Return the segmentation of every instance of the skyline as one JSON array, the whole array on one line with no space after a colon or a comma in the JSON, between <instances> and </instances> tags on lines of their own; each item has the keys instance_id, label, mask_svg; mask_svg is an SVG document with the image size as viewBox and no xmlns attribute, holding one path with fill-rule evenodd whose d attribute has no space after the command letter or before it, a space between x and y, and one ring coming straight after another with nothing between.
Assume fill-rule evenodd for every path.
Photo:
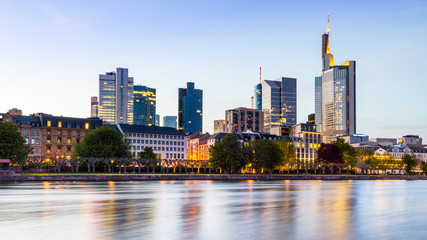
<instances>
[{"instance_id":1,"label":"skyline","mask_svg":"<svg viewBox=\"0 0 427 240\"><path fill-rule=\"evenodd\" d=\"M157 114L178 116L178 89L188 82L195 82L196 86L204 91L204 130L213 133L213 120L224 119L225 110L241 107L249 107L254 86L259 82L259 65L263 68L262 79L275 79L282 76L297 78L297 123L306 122L308 114L314 113L314 77L321 75L321 35L327 30L327 13L331 14L330 48L339 64L347 60L357 60L357 132L367 134L371 137L400 137L407 134L416 134L427 138L427 112L417 107L427 100L422 90L427 86L422 70L427 63L425 58L427 51L427 33L423 30L427 23L427 3L414 1L402 3L395 1L386 6L378 3L328 4L313 3L311 8L305 8L303 4L274 2L262 3L196 3L188 1L181 3L170 2L163 5L151 2L117 5L111 2L75 4L33 1L26 4L8 2L0 12L0 25L8 38L0 39L2 73L1 113L15 107L21 109L25 115L40 112L56 115L83 117L90 117L90 97L98 95L98 75L119 67L129 68L129 76L134 77L134 83L157 88ZM123 19L101 19L114 13L113 8L120 13L128 13L130 17ZM122 39L112 37L120 24L125 29L118 29L119 33L131 37ZM141 18L139 9L145 14ZM355 11L343 11L350 8Z\"/></svg>"}]
</instances>

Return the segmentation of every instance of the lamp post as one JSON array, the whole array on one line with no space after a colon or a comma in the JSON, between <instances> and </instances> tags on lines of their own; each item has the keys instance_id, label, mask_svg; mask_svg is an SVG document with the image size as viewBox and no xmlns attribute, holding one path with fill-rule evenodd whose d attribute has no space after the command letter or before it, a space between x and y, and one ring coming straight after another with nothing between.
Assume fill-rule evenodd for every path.
<instances>
[{"instance_id":1,"label":"lamp post","mask_svg":"<svg viewBox=\"0 0 427 240\"><path fill-rule=\"evenodd\" d=\"M111 160L111 173L113 173L113 166L114 160Z\"/></svg>"},{"instance_id":2,"label":"lamp post","mask_svg":"<svg viewBox=\"0 0 427 240\"><path fill-rule=\"evenodd\" d=\"M47 163L48 173L50 173L49 166L49 159L47 159Z\"/></svg>"}]
</instances>

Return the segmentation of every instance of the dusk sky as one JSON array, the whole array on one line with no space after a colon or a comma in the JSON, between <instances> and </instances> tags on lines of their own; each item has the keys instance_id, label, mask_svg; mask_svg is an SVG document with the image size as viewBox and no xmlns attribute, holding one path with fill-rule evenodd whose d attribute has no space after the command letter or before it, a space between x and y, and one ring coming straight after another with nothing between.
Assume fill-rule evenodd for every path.
<instances>
[{"instance_id":1,"label":"dusk sky","mask_svg":"<svg viewBox=\"0 0 427 240\"><path fill-rule=\"evenodd\" d=\"M0 69L1 73L0 112L5 112L14 107L21 109L25 115L38 112L67 116L90 117L90 97L98 95L99 74L112 71L119 67L127 68L135 83L157 88L157 113L161 115L177 115L178 101L178 88L185 87L188 81L195 82L195 87L204 90L204 130L213 133L213 120L224 119L224 110L239 107L249 107L254 85L259 82L259 65L263 68L262 78L273 80L281 76L297 78L298 123L307 121L307 115L314 112L314 76L321 76L321 36L327 29L327 15L330 14L330 48L337 65L349 59L357 62L356 72L357 132L367 134L371 137L400 137L407 134L417 134L427 140L427 1L196 1L0 1Z\"/></svg>"}]
</instances>

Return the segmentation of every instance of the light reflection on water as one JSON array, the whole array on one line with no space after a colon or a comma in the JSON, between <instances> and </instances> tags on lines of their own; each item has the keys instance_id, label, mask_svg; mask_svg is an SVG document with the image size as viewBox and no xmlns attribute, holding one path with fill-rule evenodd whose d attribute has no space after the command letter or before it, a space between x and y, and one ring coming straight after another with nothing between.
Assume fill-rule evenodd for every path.
<instances>
[{"instance_id":1,"label":"light reflection on water","mask_svg":"<svg viewBox=\"0 0 427 240\"><path fill-rule=\"evenodd\" d=\"M408 238L415 239L423 239L427 232L424 219L427 214L427 181L242 181L238 182L194 181L126 182L113 182L57 182L13 183L0 185L0 239L207 239L371 239L375 238L394 239Z\"/></svg>"}]
</instances>

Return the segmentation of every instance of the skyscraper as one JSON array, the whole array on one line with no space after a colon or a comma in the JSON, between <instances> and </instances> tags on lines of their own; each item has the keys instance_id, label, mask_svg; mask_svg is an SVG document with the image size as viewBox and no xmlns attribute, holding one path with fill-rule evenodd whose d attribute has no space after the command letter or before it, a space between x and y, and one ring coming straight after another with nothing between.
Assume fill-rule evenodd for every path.
<instances>
[{"instance_id":1,"label":"skyscraper","mask_svg":"<svg viewBox=\"0 0 427 240\"><path fill-rule=\"evenodd\" d=\"M317 126L317 131L319 132L321 131L322 115L322 78L320 75L319 77L315 77L315 123Z\"/></svg>"},{"instance_id":2,"label":"skyscraper","mask_svg":"<svg viewBox=\"0 0 427 240\"><path fill-rule=\"evenodd\" d=\"M143 86L139 85L135 85L133 93L134 97L134 103L133 124L152 126L156 125L155 124L156 108L156 89Z\"/></svg>"},{"instance_id":3,"label":"skyscraper","mask_svg":"<svg viewBox=\"0 0 427 240\"><path fill-rule=\"evenodd\" d=\"M226 132L231 133L239 133L248 131L248 130L256 132L263 132L263 118L262 111L256 109L252 109L241 107L236 109L226 110L225 114L226 122Z\"/></svg>"},{"instance_id":4,"label":"skyscraper","mask_svg":"<svg viewBox=\"0 0 427 240\"><path fill-rule=\"evenodd\" d=\"M262 84L260 83L256 85L255 85L254 89L253 104L252 108L260 110L262 110Z\"/></svg>"},{"instance_id":5,"label":"skyscraper","mask_svg":"<svg viewBox=\"0 0 427 240\"><path fill-rule=\"evenodd\" d=\"M320 93L321 99L321 129L324 134L324 142L332 142L336 137L352 135L356 133L356 92L355 88L356 78L356 61L347 61L340 65L333 65L333 56L329 50L329 15L328 18L328 32L322 35L322 59L323 71L320 82L318 76L315 80L316 85L316 104L318 103L318 96ZM316 105L316 115L318 111L318 106ZM320 83L321 89L317 88Z\"/></svg>"},{"instance_id":6,"label":"skyscraper","mask_svg":"<svg viewBox=\"0 0 427 240\"><path fill-rule=\"evenodd\" d=\"M187 88L179 88L178 105L178 129L184 132L197 132L202 131L203 117L203 91L199 89L194 89L194 82L187 82Z\"/></svg>"},{"instance_id":7,"label":"skyscraper","mask_svg":"<svg viewBox=\"0 0 427 240\"><path fill-rule=\"evenodd\" d=\"M160 116L161 115L157 114L155 116L155 126L160 126Z\"/></svg>"},{"instance_id":8,"label":"skyscraper","mask_svg":"<svg viewBox=\"0 0 427 240\"><path fill-rule=\"evenodd\" d=\"M128 76L128 69L124 68L117 68L115 72L107 72L105 75L101 74L99 76L99 100L98 117L105 121L109 123L126 123L133 124L133 78Z\"/></svg>"},{"instance_id":9,"label":"skyscraper","mask_svg":"<svg viewBox=\"0 0 427 240\"><path fill-rule=\"evenodd\" d=\"M163 119L163 126L166 127L171 127L176 129L177 127L177 116L164 116Z\"/></svg>"},{"instance_id":10,"label":"skyscraper","mask_svg":"<svg viewBox=\"0 0 427 240\"><path fill-rule=\"evenodd\" d=\"M281 127L288 128L296 124L297 110L297 98L296 79L292 78L280 77L274 81L268 80L264 80L262 83L262 106L264 117L264 131L268 132L272 132L273 128ZM284 131L277 131L282 133Z\"/></svg>"}]
</instances>

